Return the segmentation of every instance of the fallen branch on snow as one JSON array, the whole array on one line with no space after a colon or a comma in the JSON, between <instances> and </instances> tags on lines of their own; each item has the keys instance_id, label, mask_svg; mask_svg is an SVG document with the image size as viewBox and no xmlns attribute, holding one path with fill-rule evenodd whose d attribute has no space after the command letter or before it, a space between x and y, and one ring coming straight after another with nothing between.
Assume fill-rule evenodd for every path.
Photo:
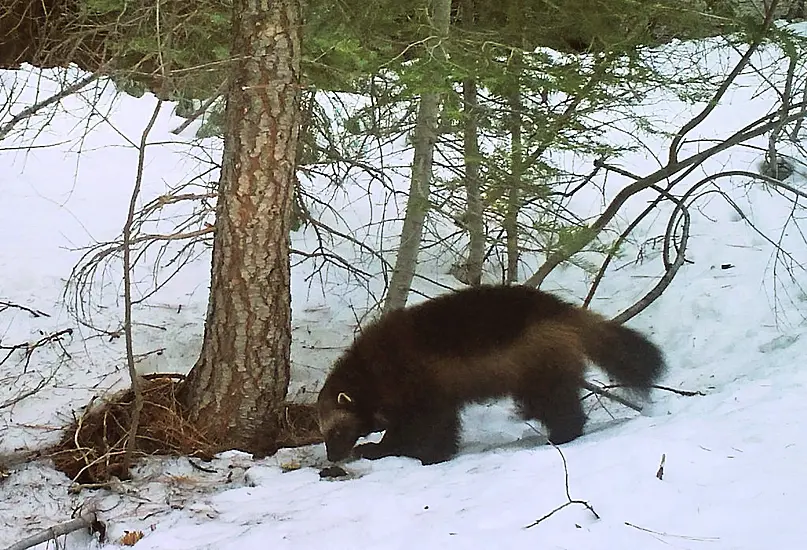
<instances>
[{"instance_id":1,"label":"fallen branch on snow","mask_svg":"<svg viewBox=\"0 0 807 550\"><path fill-rule=\"evenodd\" d=\"M550 517L557 512L568 506L575 504L579 504L587 508L598 521L600 517L589 503L583 500L572 499L570 495L569 484L569 477L567 465L565 457L562 452L555 444L551 445L557 450L561 457L563 463L565 483L565 489L567 500L568 501L554 509L532 523L524 527L526 529L533 527L539 524Z\"/></svg>"},{"instance_id":2,"label":"fallen branch on snow","mask_svg":"<svg viewBox=\"0 0 807 550\"><path fill-rule=\"evenodd\" d=\"M687 540L696 541L716 541L720 540L719 537L699 537L683 535L679 535L662 532L653 530L636 525L626 521L625 520L624 524L635 529L649 533L655 535L666 537L673 537Z\"/></svg>"},{"instance_id":3,"label":"fallen branch on snow","mask_svg":"<svg viewBox=\"0 0 807 550\"><path fill-rule=\"evenodd\" d=\"M614 400L641 413L642 408L628 400L610 392L608 390L613 388L628 387L622 384L613 384L600 386L584 381L582 387L591 391L596 394L604 396ZM657 384L653 384L648 387L650 388L665 391L688 397L695 396L705 396L706 394L699 390L685 390Z\"/></svg>"},{"instance_id":4,"label":"fallen branch on snow","mask_svg":"<svg viewBox=\"0 0 807 550\"><path fill-rule=\"evenodd\" d=\"M587 381L583 381L581 386L595 394L603 396L613 400L638 412L642 411L642 407L627 399L611 392L604 388L596 385Z\"/></svg>"},{"instance_id":5,"label":"fallen branch on snow","mask_svg":"<svg viewBox=\"0 0 807 550\"><path fill-rule=\"evenodd\" d=\"M24 550L45 542L56 539L61 536L83 528L88 528L94 525L98 520L95 512L90 511L83 514L77 518L53 526L41 531L6 548L5 550Z\"/></svg>"}]
</instances>

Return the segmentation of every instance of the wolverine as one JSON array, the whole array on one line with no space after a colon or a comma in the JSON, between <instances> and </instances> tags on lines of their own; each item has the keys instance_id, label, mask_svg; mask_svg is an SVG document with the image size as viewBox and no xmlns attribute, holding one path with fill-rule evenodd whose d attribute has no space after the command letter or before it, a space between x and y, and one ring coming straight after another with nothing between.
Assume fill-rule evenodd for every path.
<instances>
[{"instance_id":1,"label":"wolverine","mask_svg":"<svg viewBox=\"0 0 807 550\"><path fill-rule=\"evenodd\" d=\"M662 352L642 334L564 301L553 295L530 287L485 285L453 292L407 308L391 311L366 327L347 350L338 358L319 393L317 405L319 426L325 441L328 459L335 462L351 457L374 459L392 455L418 458L424 465L446 461L457 453L461 410L465 404L512 396L523 419L540 421L547 430L550 443L563 444L581 436L586 419L579 396L587 360L597 364L621 384L645 398L666 367ZM386 431L380 442L355 445L358 438L379 431Z\"/></svg>"}]
</instances>

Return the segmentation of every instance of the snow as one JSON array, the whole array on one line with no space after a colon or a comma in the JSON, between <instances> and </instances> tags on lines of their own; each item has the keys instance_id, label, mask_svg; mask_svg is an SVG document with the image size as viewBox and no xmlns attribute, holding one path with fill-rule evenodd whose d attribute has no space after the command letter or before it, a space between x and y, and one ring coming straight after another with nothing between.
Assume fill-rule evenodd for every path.
<instances>
[{"instance_id":1,"label":"snow","mask_svg":"<svg viewBox=\"0 0 807 550\"><path fill-rule=\"evenodd\" d=\"M590 418L585 436L558 449L545 445L540 429L514 420L506 403L476 405L464 412L463 450L454 460L428 467L400 457L348 463L348 479L323 480L318 473L327 463L322 445L283 450L261 461L239 452L222 453L200 471L185 458L151 459L138 466L133 480L96 491L69 492L70 480L44 462L16 466L0 486L0 548L67 518L82 502L97 506L109 532L107 545L83 531L63 537L64 549L111 547L127 531L143 531L138 549L265 548L490 548L603 549L626 548L728 549L801 548L801 506L807 493L806 399L804 292L799 285L807 252L798 224L805 213L772 189L735 178L719 182L748 220L715 193L704 195L693 209L688 260L666 292L629 325L646 333L664 349L669 365L665 386L702 392L694 397L658 390L642 415L588 398ZM123 225L137 162L136 144L157 102L150 94L136 100L101 85L71 97L0 142L0 158L5 167L0 221L0 299L48 313L38 317L19 309L0 310L0 343L6 347L71 327L72 334L31 354L28 366L19 350L0 366L0 405L43 382L35 394L0 410L0 455L53 442L71 415L94 396L126 386L123 340L76 323L64 284L87 245L116 239ZM365 286L332 268L320 273L307 261L293 271L293 365L291 394L309 400L356 325L381 295L380 264L343 241L338 249L376 277ZM139 372L187 372L199 352L209 281L209 251L201 245L185 256L189 263L160 292L135 308L135 353L142 354ZM190 189L200 193L216 176L206 155L220 153L219 141L193 139L196 123L177 136L169 132L182 122L165 103L149 140L141 205L201 175ZM668 211L643 224L604 280L591 306L608 316L620 312L649 290L659 276L659 249L644 242L664 231ZM333 194L338 206L326 221L344 228L362 227L361 239L394 245L397 211L388 190L356 175L357 183ZM774 108L775 96L759 73L743 74L721 105L691 137L718 140ZM27 104L56 90L56 72L27 69L2 73L0 125ZM114 332L121 322L120 266L113 261L95 278L89 310L95 327ZM676 128L703 105L686 105L660 89L639 111L656 116L660 125ZM752 143L762 149L736 148L714 157L691 180L721 169L754 170L767 143L764 135ZM544 286L579 302L593 277L577 267L564 267L553 274ZM642 175L653 169L669 142L658 136L646 138L647 148L622 156L619 166ZM713 71L724 71L738 54L727 49L697 56L706 42L674 45L679 55L702 58ZM603 196L594 193L573 202L582 216L592 215L627 182L612 176ZM152 250L136 270L137 292L143 295L166 278L153 272L153 261L167 261ZM456 286L444 267L451 263L435 251L420 268L443 285ZM756 60L773 82L781 82L783 62L768 48ZM148 225L150 233L174 231L181 205ZM616 222L620 229L646 204L646 194L631 200ZM531 528L526 527L567 502L566 475L571 499L588 502L600 519L579 502L566 506ZM295 248L310 250L317 242L308 230L294 235ZM793 255L785 262L761 232ZM807 178L796 173L787 183L802 189ZM419 280L417 288L433 295L438 286ZM541 259L528 259L523 269L527 277ZM306 184L321 191L323 183L312 178ZM664 476L655 477L664 456ZM36 134L47 116L47 130Z\"/></svg>"}]
</instances>

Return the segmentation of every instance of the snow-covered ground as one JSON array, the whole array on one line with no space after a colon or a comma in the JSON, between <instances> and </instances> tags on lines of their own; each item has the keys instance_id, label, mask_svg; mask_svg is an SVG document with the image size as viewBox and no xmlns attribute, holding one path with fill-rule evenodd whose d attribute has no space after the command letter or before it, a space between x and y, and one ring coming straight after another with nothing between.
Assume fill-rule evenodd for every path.
<instances>
[{"instance_id":1,"label":"snow-covered ground","mask_svg":"<svg viewBox=\"0 0 807 550\"><path fill-rule=\"evenodd\" d=\"M803 280L807 249L799 224L805 212L757 182L720 180L747 220L715 193L704 195L693 211L688 260L664 295L628 324L648 334L666 353L670 369L662 384L704 394L690 397L659 390L644 415L591 399L587 435L561 448L564 460L533 428L510 418L506 404L470 407L465 416L462 454L447 463L424 467L414 460L395 458L350 463L348 480L321 480L318 471L326 462L322 445L284 451L260 461L236 452L222 454L200 471L181 458L147 461L132 480L112 490L69 492L70 480L44 463L22 465L0 482L0 548L67 518L79 504L90 501L100 510L112 544L128 530L145 533L137 548L172 549L222 548L402 548L747 549L804 547L803 507L807 490L807 431L805 305L807 297L797 282ZM90 95L66 97L41 134L42 116L1 142L0 299L43 312L46 316L0 305L0 345L9 346L72 328L57 342L33 351L26 366L23 351L16 351L0 367L0 406L43 382L40 391L0 410L0 454L55 441L59 428L94 395L127 385L122 340L77 323L64 304L65 281L87 245L115 239L123 226L137 162L135 147L157 101L149 95L137 100L105 89L97 106L90 108ZM355 321L378 298L332 269L324 274L303 263L293 273L293 396L309 397L353 332ZM140 372L188 371L199 351L209 282L209 253L199 246L181 272L148 301L134 308ZM149 138L141 205L210 169L190 127L180 137L169 132L181 123L166 103ZM665 216L645 223L604 281L591 307L615 315L648 291L660 273L659 249L644 244L642 261L634 262L642 242L663 232ZM741 77L716 112L690 137L719 138L774 108L775 97L757 73ZM92 324L108 332L118 330L120 318L120 266L113 263L94 279ZM15 105L2 111L1 124L27 104L57 88L34 71L2 72L1 98L11 97ZM336 195L345 223L366 224L386 199L384 193L366 196ZM671 128L679 127L695 109L659 92L643 109ZM571 267L558 270L543 286L580 301L592 276ZM716 157L699 172L753 169L763 153L742 147ZM619 166L642 175L653 168L652 154L642 151L624 157ZM64 538L65 548L98 548L98 541L85 532ZM156 281L147 260L137 270L138 291L145 293ZM571 498L588 502L600 519L580 504L569 505L529 529L525 527L567 502L566 475ZM454 287L443 262L424 263L423 270ZM704 58L712 69L728 66L737 55L723 51ZM170 231L178 208L150 226L149 232ZM621 227L647 203L639 197L619 217ZM604 199L592 193L575 206L592 212ZM760 232L783 246L793 257L777 262L775 248ZM313 246L313 234L295 234L295 248ZM663 158L664 139L648 138L649 149ZM626 181L611 176L606 195L613 196ZM787 183L804 189L806 179L796 174ZM782 71L760 54L759 66ZM664 455L663 479L655 476ZM356 261L377 272L377 264ZM765 135L752 144L766 147Z\"/></svg>"}]
</instances>

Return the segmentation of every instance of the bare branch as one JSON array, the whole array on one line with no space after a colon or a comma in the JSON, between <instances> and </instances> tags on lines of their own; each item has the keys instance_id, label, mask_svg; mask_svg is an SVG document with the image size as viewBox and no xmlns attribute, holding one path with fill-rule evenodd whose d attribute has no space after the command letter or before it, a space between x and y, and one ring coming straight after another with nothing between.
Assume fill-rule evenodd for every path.
<instances>
[{"instance_id":1,"label":"bare branch","mask_svg":"<svg viewBox=\"0 0 807 550\"><path fill-rule=\"evenodd\" d=\"M218 89L194 112L181 124L170 132L179 136L186 128L206 112L214 102L222 96L226 90L230 80L226 79L220 84Z\"/></svg>"},{"instance_id":2,"label":"bare branch","mask_svg":"<svg viewBox=\"0 0 807 550\"><path fill-rule=\"evenodd\" d=\"M4 139L18 123L34 115L43 109L58 102L64 98L75 93L94 81L101 77L101 72L94 72L66 87L57 93L24 109L14 116L0 128L0 140Z\"/></svg>"},{"instance_id":3,"label":"bare branch","mask_svg":"<svg viewBox=\"0 0 807 550\"><path fill-rule=\"evenodd\" d=\"M715 541L720 540L719 537L698 537L682 535L678 535L672 534L656 531L642 527L636 525L626 521L625 525L636 529L642 531L656 535L668 537L673 537L687 540L698 541Z\"/></svg>"},{"instance_id":4,"label":"bare branch","mask_svg":"<svg viewBox=\"0 0 807 550\"><path fill-rule=\"evenodd\" d=\"M524 527L526 529L531 528L539 524L557 512L573 504L580 504L589 510L596 519L601 519L592 506L587 501L572 499L570 495L568 469L565 457L560 448L553 444L552 446L557 450L560 455L563 464L565 488L567 502L561 505L530 524Z\"/></svg>"},{"instance_id":5,"label":"bare branch","mask_svg":"<svg viewBox=\"0 0 807 550\"><path fill-rule=\"evenodd\" d=\"M10 308L20 309L29 313L35 318L44 317L50 317L50 315L41 311L30 308L14 303L6 301L0 301L0 313Z\"/></svg>"},{"instance_id":6,"label":"bare branch","mask_svg":"<svg viewBox=\"0 0 807 550\"><path fill-rule=\"evenodd\" d=\"M55 525L39 532L6 548L6 550L24 550L51 540L55 540L59 537L84 528L89 528L98 521L96 513L93 511L83 513L83 514L77 518L61 523Z\"/></svg>"},{"instance_id":7,"label":"bare branch","mask_svg":"<svg viewBox=\"0 0 807 550\"><path fill-rule=\"evenodd\" d=\"M777 180L785 179L786 174L780 172L781 167L777 150L777 145L780 136L784 129L785 124L781 122L770 134L766 161L769 169L769 173ZM781 104L780 111L784 120L788 112L790 104L793 98L793 82L798 60L796 56L791 56L788 61L788 67L784 89L781 95Z\"/></svg>"},{"instance_id":8,"label":"bare branch","mask_svg":"<svg viewBox=\"0 0 807 550\"><path fill-rule=\"evenodd\" d=\"M669 249L668 245L677 224L677 219L679 212L683 218L682 234L675 261L667 268L664 274L654 287L640 300L613 318L612 322L623 323L637 315L658 298L669 285L685 261L685 253L690 231L690 215L684 203L668 194L668 197L676 203L676 207L671 215L665 236L665 250Z\"/></svg>"},{"instance_id":9,"label":"bare branch","mask_svg":"<svg viewBox=\"0 0 807 550\"><path fill-rule=\"evenodd\" d=\"M680 395L689 397L696 396L702 396L706 395L702 391L696 390L697 391L686 390L682 390L677 388L673 388L668 386L658 385L653 385L652 388L673 393Z\"/></svg>"},{"instance_id":10,"label":"bare branch","mask_svg":"<svg viewBox=\"0 0 807 550\"><path fill-rule=\"evenodd\" d=\"M44 335L38 340L34 342L26 342L10 345L6 345L0 344L0 350L8 351L5 357L0 361L0 365L6 361L12 355L14 351L20 350L24 350L26 360L23 372L27 371L30 359L35 350L48 344L60 342L61 338L66 335L72 335L73 329L68 328L56 332Z\"/></svg>"},{"instance_id":11,"label":"bare branch","mask_svg":"<svg viewBox=\"0 0 807 550\"><path fill-rule=\"evenodd\" d=\"M588 308L600 284L604 277L606 271L614 257L616 252L637 226L652 212L653 212L663 199L663 195L658 196L638 215L618 237L611 247L611 249L602 263L582 304L582 307Z\"/></svg>"},{"instance_id":12,"label":"bare branch","mask_svg":"<svg viewBox=\"0 0 807 550\"><path fill-rule=\"evenodd\" d=\"M605 388L584 380L581 384L581 387L590 391L595 394L606 397L632 409L638 412L642 412L643 407L625 398L611 392L610 392Z\"/></svg>"},{"instance_id":13,"label":"bare branch","mask_svg":"<svg viewBox=\"0 0 807 550\"><path fill-rule=\"evenodd\" d=\"M0 410L12 407L18 403L36 394L51 382L55 377L56 371L52 371L48 377L41 377L39 381L35 386L0 404Z\"/></svg>"},{"instance_id":14,"label":"bare branch","mask_svg":"<svg viewBox=\"0 0 807 550\"><path fill-rule=\"evenodd\" d=\"M776 8L780 0L772 0L767 9L761 30L739 61L725 79L704 109L697 115L691 119L680 129L671 142L668 164L676 164L680 147L686 135L706 119L711 112L717 107L721 99L742 71L749 63L751 58L759 48L766 37L773 22Z\"/></svg>"},{"instance_id":15,"label":"bare branch","mask_svg":"<svg viewBox=\"0 0 807 550\"><path fill-rule=\"evenodd\" d=\"M683 160L671 163L623 188L608 205L603 213L590 225L587 239L581 238L565 249L552 253L532 276L525 281L523 285L539 287L553 269L579 252L596 238L605 227L616 215L630 197L682 171L699 165L713 156L734 146L764 134L773 129L784 121L784 123L796 120L806 115L802 110L803 103L790 105L790 114L786 117L779 119L779 113L772 113L759 118L736 132L724 140Z\"/></svg>"},{"instance_id":16,"label":"bare branch","mask_svg":"<svg viewBox=\"0 0 807 550\"><path fill-rule=\"evenodd\" d=\"M142 183L143 172L148 136L156 121L162 106L162 99L158 99L152 114L141 136L138 153L138 162L135 182L131 197L126 221L123 230L124 325L127 364L134 395L134 403L123 465L124 471L128 471L131 461L132 454L135 448L140 415L143 405L143 395L135 364L135 360L133 351L131 273L133 267L131 259L131 235L136 206Z\"/></svg>"},{"instance_id":17,"label":"bare branch","mask_svg":"<svg viewBox=\"0 0 807 550\"><path fill-rule=\"evenodd\" d=\"M665 391L679 395L688 397L699 396L705 396L706 394L699 390L691 391L693 390L684 390L662 385L654 384L648 387L650 388ZM597 387L598 390L607 390L615 388L619 388L630 387L623 384L610 384Z\"/></svg>"}]
</instances>

